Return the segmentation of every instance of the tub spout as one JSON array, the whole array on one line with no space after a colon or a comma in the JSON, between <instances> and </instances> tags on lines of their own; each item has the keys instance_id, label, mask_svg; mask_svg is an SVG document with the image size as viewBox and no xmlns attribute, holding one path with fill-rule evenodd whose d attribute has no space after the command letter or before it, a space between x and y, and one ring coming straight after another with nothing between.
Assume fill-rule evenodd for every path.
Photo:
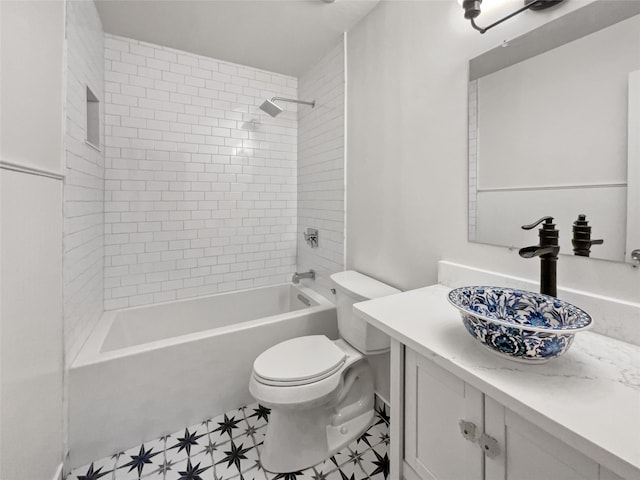
<instances>
[{"instance_id":1,"label":"tub spout","mask_svg":"<svg viewBox=\"0 0 640 480\"><path fill-rule=\"evenodd\" d=\"M292 281L295 285L299 283L301 279L305 279L308 278L312 280L315 280L315 272L314 270L310 270L310 271L302 273L295 272L292 277Z\"/></svg>"}]
</instances>

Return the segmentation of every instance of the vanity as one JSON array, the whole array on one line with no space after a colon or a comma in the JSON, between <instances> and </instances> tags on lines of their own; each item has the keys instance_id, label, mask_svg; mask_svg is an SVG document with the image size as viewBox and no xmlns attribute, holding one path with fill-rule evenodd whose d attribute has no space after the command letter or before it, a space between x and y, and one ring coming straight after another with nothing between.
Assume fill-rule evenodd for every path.
<instances>
[{"instance_id":1,"label":"vanity","mask_svg":"<svg viewBox=\"0 0 640 480\"><path fill-rule=\"evenodd\" d=\"M411 480L570 480L597 480L640 479L640 347L593 332L578 333L570 350L563 356L541 365L527 365L500 358L483 347L466 332L458 312L446 299L451 287L439 284L357 304L353 308L359 315L391 337L391 410L393 418L391 434L391 478ZM465 268L441 262L440 270Z\"/></svg>"}]
</instances>

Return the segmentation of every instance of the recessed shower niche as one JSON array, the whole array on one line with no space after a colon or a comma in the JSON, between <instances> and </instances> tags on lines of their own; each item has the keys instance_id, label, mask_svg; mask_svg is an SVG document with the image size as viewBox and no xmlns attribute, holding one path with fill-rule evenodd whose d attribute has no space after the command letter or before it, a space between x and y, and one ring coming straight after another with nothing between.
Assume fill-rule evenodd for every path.
<instances>
[{"instance_id":1,"label":"recessed shower niche","mask_svg":"<svg viewBox=\"0 0 640 480\"><path fill-rule=\"evenodd\" d=\"M87 85L86 90L86 142L90 145L99 150L100 150L100 129L99 100Z\"/></svg>"}]
</instances>

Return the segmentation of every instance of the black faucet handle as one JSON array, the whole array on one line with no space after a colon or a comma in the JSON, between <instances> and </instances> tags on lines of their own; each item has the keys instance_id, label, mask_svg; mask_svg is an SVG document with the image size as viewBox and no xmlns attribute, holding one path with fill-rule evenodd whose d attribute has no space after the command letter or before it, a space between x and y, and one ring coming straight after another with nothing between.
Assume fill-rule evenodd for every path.
<instances>
[{"instance_id":1,"label":"black faucet handle","mask_svg":"<svg viewBox=\"0 0 640 480\"><path fill-rule=\"evenodd\" d=\"M533 223L528 225L523 225L521 228L524 230L530 230L534 228L544 221L547 225L551 225L553 221L553 217L551 216L545 216Z\"/></svg>"},{"instance_id":2,"label":"black faucet handle","mask_svg":"<svg viewBox=\"0 0 640 480\"><path fill-rule=\"evenodd\" d=\"M573 225L573 237L572 241L573 249L575 255L589 257L590 255L590 250L592 245L600 245L604 243L604 239L591 240L591 228L585 214L579 214L577 219Z\"/></svg>"}]
</instances>

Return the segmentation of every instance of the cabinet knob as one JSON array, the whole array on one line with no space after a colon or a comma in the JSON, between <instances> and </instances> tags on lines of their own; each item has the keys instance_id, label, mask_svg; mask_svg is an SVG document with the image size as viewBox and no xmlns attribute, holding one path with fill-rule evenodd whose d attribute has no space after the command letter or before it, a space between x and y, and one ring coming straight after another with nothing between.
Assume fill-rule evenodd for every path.
<instances>
[{"instance_id":1,"label":"cabinet knob","mask_svg":"<svg viewBox=\"0 0 640 480\"><path fill-rule=\"evenodd\" d=\"M460 431L463 437L467 440L475 443L477 440L476 436L477 428L475 424L471 422L463 420L459 420L459 425Z\"/></svg>"},{"instance_id":2,"label":"cabinet knob","mask_svg":"<svg viewBox=\"0 0 640 480\"><path fill-rule=\"evenodd\" d=\"M497 440L494 438L484 433L480 437L478 441L479 445L484 452L487 457L492 458L497 457L500 453L500 448Z\"/></svg>"}]
</instances>

